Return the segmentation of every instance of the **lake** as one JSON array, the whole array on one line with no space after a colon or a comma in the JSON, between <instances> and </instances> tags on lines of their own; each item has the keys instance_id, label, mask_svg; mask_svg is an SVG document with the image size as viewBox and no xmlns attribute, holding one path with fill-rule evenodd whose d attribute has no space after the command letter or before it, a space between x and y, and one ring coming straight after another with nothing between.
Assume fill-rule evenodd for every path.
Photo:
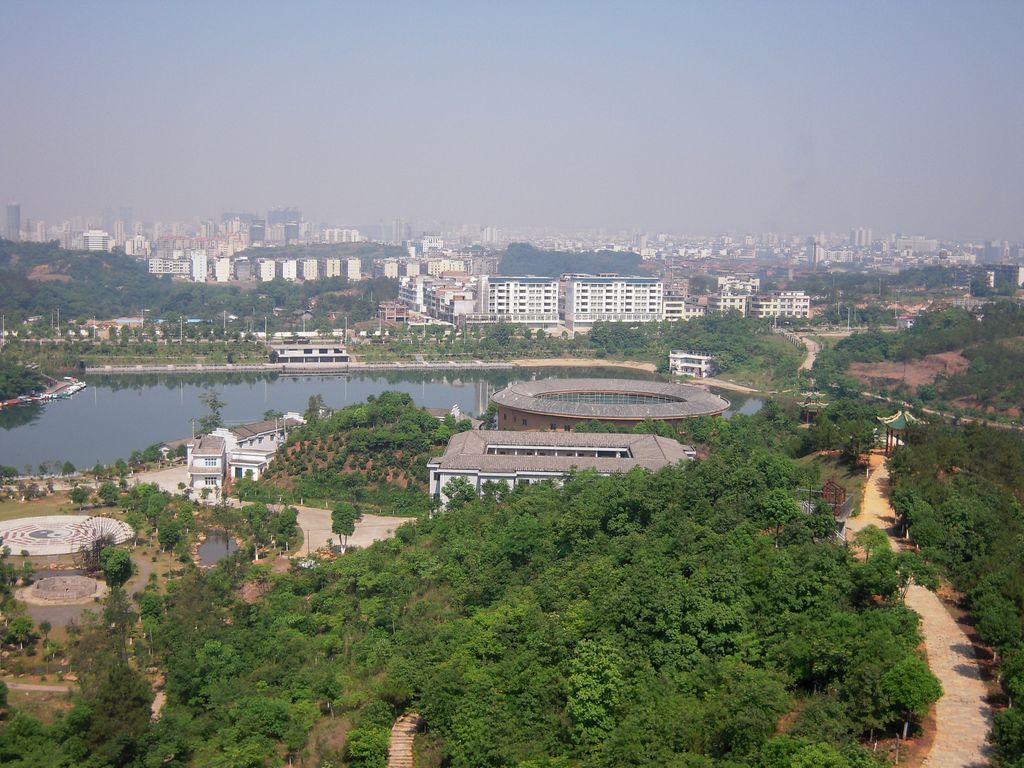
<instances>
[{"instance_id":1,"label":"lake","mask_svg":"<svg viewBox=\"0 0 1024 768\"><path fill-rule=\"evenodd\" d=\"M660 378L640 371L607 368L577 369L501 369L495 370L370 372L341 375L287 375L276 373L139 374L85 377L89 387L68 400L0 409L0 464L12 465L21 471L46 463L70 461L78 468L90 468L97 463L109 464L156 443L189 437L192 433L192 421L206 414L199 396L215 389L226 404L221 416L228 425L260 420L265 410L304 412L310 397L320 393L329 407L340 407L365 401L368 396L392 389L409 393L420 407L448 408L457 403L466 416L484 412L490 395L514 381L551 377ZM752 413L761 408L763 399L731 392L718 392L732 402L731 412Z\"/></svg>"}]
</instances>

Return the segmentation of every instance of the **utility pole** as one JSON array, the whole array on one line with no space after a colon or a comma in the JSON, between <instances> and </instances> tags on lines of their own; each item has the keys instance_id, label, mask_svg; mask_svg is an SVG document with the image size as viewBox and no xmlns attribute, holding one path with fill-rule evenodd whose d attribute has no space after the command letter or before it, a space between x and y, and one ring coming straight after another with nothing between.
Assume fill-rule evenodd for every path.
<instances>
[{"instance_id":1,"label":"utility pole","mask_svg":"<svg viewBox=\"0 0 1024 768\"><path fill-rule=\"evenodd\" d=\"M179 344L182 345L183 343L183 316L179 316Z\"/></svg>"}]
</instances>

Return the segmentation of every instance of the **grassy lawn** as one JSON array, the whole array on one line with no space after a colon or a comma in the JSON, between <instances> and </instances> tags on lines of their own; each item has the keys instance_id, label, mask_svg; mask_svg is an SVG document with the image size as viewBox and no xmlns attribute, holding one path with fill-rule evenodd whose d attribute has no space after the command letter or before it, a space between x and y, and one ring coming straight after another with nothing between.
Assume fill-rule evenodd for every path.
<instances>
[{"instance_id":1,"label":"grassy lawn","mask_svg":"<svg viewBox=\"0 0 1024 768\"><path fill-rule=\"evenodd\" d=\"M9 690L8 695L9 706L18 710L34 716L46 724L53 723L58 713L67 712L71 707L70 694L63 692L52 692ZM60 684L54 674L41 684Z\"/></svg>"},{"instance_id":2,"label":"grassy lawn","mask_svg":"<svg viewBox=\"0 0 1024 768\"><path fill-rule=\"evenodd\" d=\"M72 514L89 514L79 512L65 495L52 495L47 497L28 502L10 501L0 501L0 521L37 516Z\"/></svg>"},{"instance_id":3,"label":"grassy lawn","mask_svg":"<svg viewBox=\"0 0 1024 768\"><path fill-rule=\"evenodd\" d=\"M806 465L815 465L819 466L822 485L828 479L833 479L846 490L848 497L852 495L856 500L853 515L859 514L865 478L864 469L854 470L845 464L839 461L838 457L818 454L816 453L797 459L798 463Z\"/></svg>"}]
</instances>

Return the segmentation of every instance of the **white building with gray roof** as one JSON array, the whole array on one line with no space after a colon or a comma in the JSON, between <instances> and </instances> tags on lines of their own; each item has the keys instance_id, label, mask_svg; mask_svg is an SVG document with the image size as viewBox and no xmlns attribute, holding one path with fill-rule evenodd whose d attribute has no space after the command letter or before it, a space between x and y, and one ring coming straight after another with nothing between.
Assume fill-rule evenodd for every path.
<instances>
[{"instance_id":1,"label":"white building with gray roof","mask_svg":"<svg viewBox=\"0 0 1024 768\"><path fill-rule=\"evenodd\" d=\"M585 433L571 432L531 432L504 430L485 431L473 430L453 435L443 455L428 461L430 492L444 504L449 500L444 490L448 483L457 478L466 479L478 493L486 482L502 483L510 487L565 477L572 469L593 470L602 475L609 475L641 467L652 471L694 458L695 450L672 439L644 434Z\"/></svg>"}]
</instances>

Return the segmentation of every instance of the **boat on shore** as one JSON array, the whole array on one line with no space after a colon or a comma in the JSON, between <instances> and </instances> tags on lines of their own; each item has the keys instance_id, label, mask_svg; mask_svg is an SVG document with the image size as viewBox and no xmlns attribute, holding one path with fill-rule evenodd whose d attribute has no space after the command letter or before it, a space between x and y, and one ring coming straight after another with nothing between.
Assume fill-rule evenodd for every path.
<instances>
[{"instance_id":1,"label":"boat on shore","mask_svg":"<svg viewBox=\"0 0 1024 768\"><path fill-rule=\"evenodd\" d=\"M44 391L26 395L22 395L17 398L0 401L0 407L7 407L52 401L69 398L86 387L86 383L73 377L66 376L61 380L55 380L53 385Z\"/></svg>"}]
</instances>

